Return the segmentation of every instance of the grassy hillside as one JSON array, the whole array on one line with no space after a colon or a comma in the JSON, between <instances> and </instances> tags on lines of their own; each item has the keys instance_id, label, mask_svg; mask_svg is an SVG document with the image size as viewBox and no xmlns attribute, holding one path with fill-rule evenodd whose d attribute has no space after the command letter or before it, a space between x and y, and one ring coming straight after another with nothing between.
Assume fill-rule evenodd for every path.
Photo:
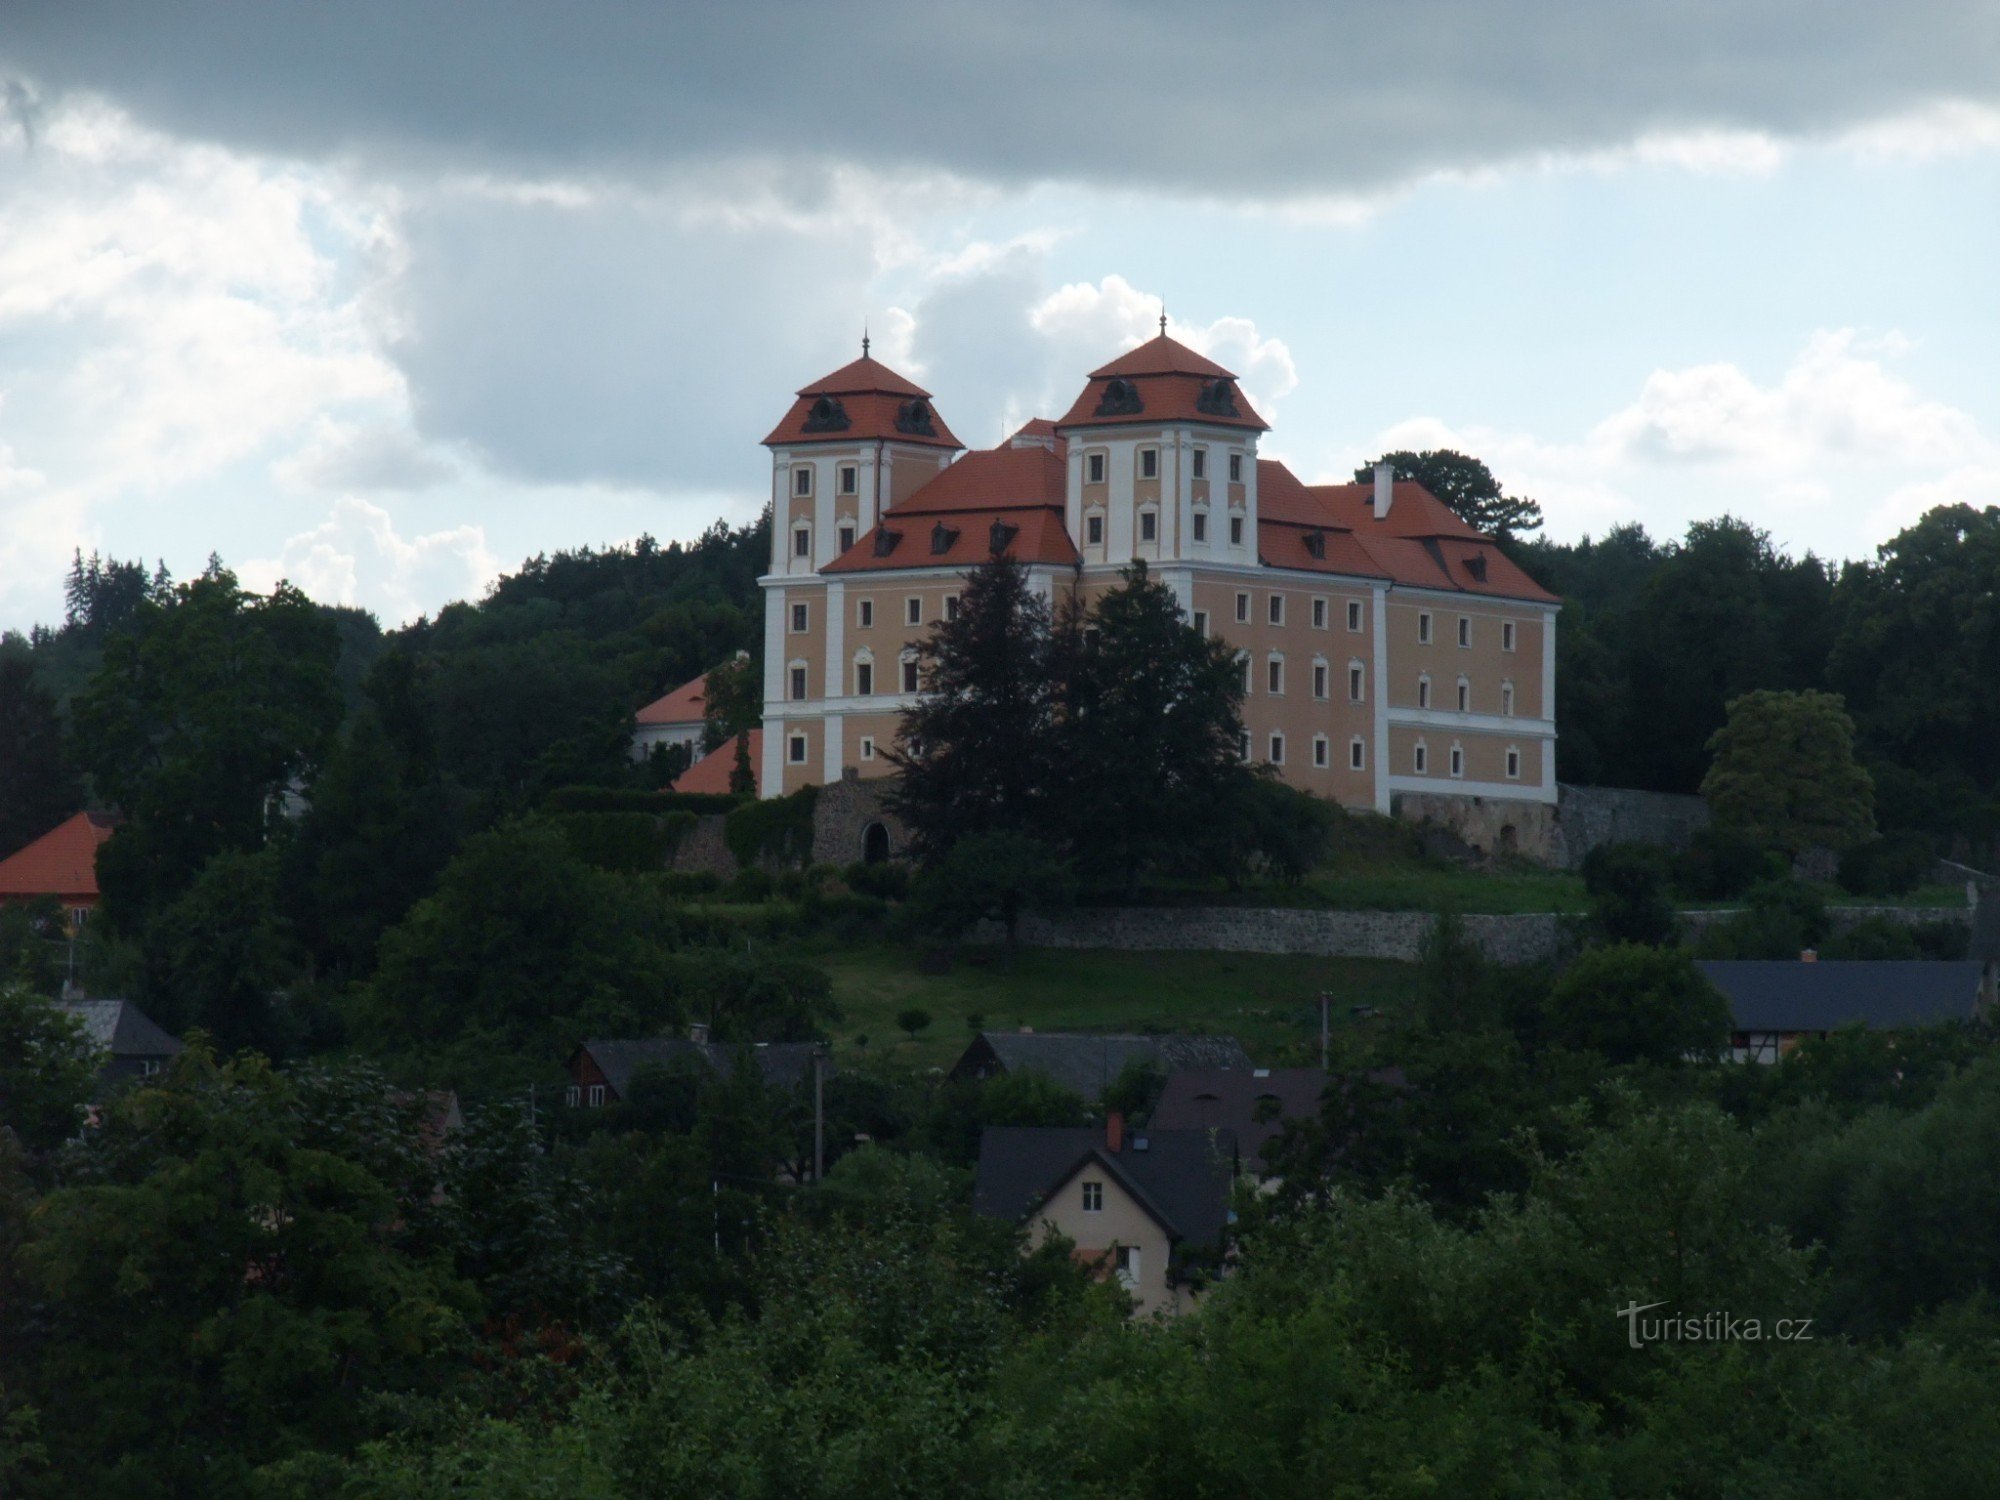
<instances>
[{"instance_id":1,"label":"grassy hillside","mask_svg":"<svg viewBox=\"0 0 2000 1500\"><path fill-rule=\"evenodd\" d=\"M989 1029L1197 1030L1235 1034L1261 1065L1316 1061L1319 991L1332 991L1335 1027L1370 1024L1353 1016L1353 1006L1374 1006L1385 1013L1404 1004L1416 983L1417 966L1393 961L1193 952L1021 950L1010 969L997 949L964 950L945 974L922 974L914 951L885 945L828 949L813 956L830 972L844 1019L837 1029L837 1053L884 1052L918 1065L948 1067L969 1042L975 1016ZM933 1021L913 1042L897 1027L895 1015L913 1006L929 1011Z\"/></svg>"}]
</instances>

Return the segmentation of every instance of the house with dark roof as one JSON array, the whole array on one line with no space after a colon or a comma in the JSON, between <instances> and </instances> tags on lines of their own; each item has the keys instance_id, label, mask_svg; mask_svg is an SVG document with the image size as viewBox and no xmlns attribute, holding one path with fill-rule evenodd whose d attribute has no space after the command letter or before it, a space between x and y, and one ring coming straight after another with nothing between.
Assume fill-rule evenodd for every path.
<instances>
[{"instance_id":1,"label":"house with dark roof","mask_svg":"<svg viewBox=\"0 0 2000 1500\"><path fill-rule=\"evenodd\" d=\"M706 1027L697 1027L689 1038L592 1039L582 1042L567 1060L571 1081L566 1090L566 1102L572 1107L600 1107L628 1100L633 1078L645 1069L703 1071L723 1077L746 1063L756 1069L766 1088L790 1090L799 1087L810 1078L814 1053L820 1048L816 1043L716 1043L708 1040Z\"/></svg>"},{"instance_id":2,"label":"house with dark roof","mask_svg":"<svg viewBox=\"0 0 2000 1500\"><path fill-rule=\"evenodd\" d=\"M1128 1130L1115 1112L1101 1128L994 1127L982 1130L974 1196L975 1212L1028 1226L1031 1247L1059 1233L1072 1243L1076 1257L1119 1282L1143 1313L1175 1314L1191 1306L1205 1272L1219 1268L1238 1159L1235 1138L1226 1130Z\"/></svg>"},{"instance_id":3,"label":"house with dark roof","mask_svg":"<svg viewBox=\"0 0 2000 1500\"><path fill-rule=\"evenodd\" d=\"M1145 1035L1038 1032L1026 1028L1015 1032L981 1031L948 1072L950 1081L980 1080L1026 1071L1042 1073L1088 1102L1096 1102L1126 1068L1134 1064L1150 1065L1166 1075L1190 1068L1249 1070L1251 1061L1235 1037L1192 1034Z\"/></svg>"},{"instance_id":4,"label":"house with dark roof","mask_svg":"<svg viewBox=\"0 0 2000 1500\"><path fill-rule=\"evenodd\" d=\"M54 899L68 914L72 927L82 925L99 901L99 891L95 870L98 852L116 829L117 819L110 814L79 812L47 833L0 860L0 903Z\"/></svg>"},{"instance_id":5,"label":"house with dark roof","mask_svg":"<svg viewBox=\"0 0 2000 1500\"><path fill-rule=\"evenodd\" d=\"M1192 1068L1170 1074L1149 1122L1157 1130L1228 1130L1234 1135L1246 1172L1262 1173L1264 1148L1283 1132L1286 1122L1318 1115L1327 1075L1318 1067L1272 1069Z\"/></svg>"},{"instance_id":6,"label":"house with dark roof","mask_svg":"<svg viewBox=\"0 0 2000 1500\"><path fill-rule=\"evenodd\" d=\"M1803 960L1701 960L1696 967L1728 999L1732 1014L1731 1051L1736 1060L1774 1063L1808 1037L1822 1037L1843 1026L1858 1025L1874 1030L1897 1030L1972 1019L1978 1011L1983 967L1979 961L1950 962L1922 960L1853 961Z\"/></svg>"},{"instance_id":7,"label":"house with dark roof","mask_svg":"<svg viewBox=\"0 0 2000 1500\"><path fill-rule=\"evenodd\" d=\"M183 1049L180 1041L160 1027L129 1001L112 999L60 1001L60 1008L81 1023L93 1044L100 1050L104 1059L98 1075L99 1090L158 1075Z\"/></svg>"},{"instance_id":8,"label":"house with dark roof","mask_svg":"<svg viewBox=\"0 0 2000 1500\"><path fill-rule=\"evenodd\" d=\"M1241 754L1292 785L1349 806L1391 814L1412 797L1427 817L1455 813L1499 848L1549 847L1556 794L1554 661L1559 600L1439 497L1382 464L1364 483L1310 484L1259 448L1270 428L1233 372L1170 335L1163 316L1159 332L1092 369L1061 416L1029 420L995 447L965 451L927 392L868 354L801 388L764 441L769 452L773 546L765 576L764 719L758 777L761 796L895 773L886 753L919 691L923 649L937 625L953 618L969 571L994 558L1019 563L1027 588L1051 607L1092 602L1140 562L1170 587L1192 628L1227 644L1243 665Z\"/></svg>"}]
</instances>

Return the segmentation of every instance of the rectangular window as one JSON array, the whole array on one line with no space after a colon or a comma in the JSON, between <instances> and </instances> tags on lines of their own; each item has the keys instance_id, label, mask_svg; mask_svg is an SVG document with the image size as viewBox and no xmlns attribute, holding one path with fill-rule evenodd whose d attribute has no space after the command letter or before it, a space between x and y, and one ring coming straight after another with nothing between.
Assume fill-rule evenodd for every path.
<instances>
[{"instance_id":1,"label":"rectangular window","mask_svg":"<svg viewBox=\"0 0 2000 1500\"><path fill-rule=\"evenodd\" d=\"M1099 546L1103 544L1103 517L1099 515L1092 515L1086 518L1086 540L1088 545Z\"/></svg>"},{"instance_id":2,"label":"rectangular window","mask_svg":"<svg viewBox=\"0 0 2000 1500\"><path fill-rule=\"evenodd\" d=\"M1207 523L1208 517L1206 511L1198 510L1193 514L1192 523L1192 537L1195 542L1205 542L1207 537Z\"/></svg>"},{"instance_id":3,"label":"rectangular window","mask_svg":"<svg viewBox=\"0 0 2000 1500\"><path fill-rule=\"evenodd\" d=\"M1090 453L1086 458L1087 482L1099 485L1105 481L1105 455L1101 453Z\"/></svg>"},{"instance_id":4,"label":"rectangular window","mask_svg":"<svg viewBox=\"0 0 2000 1500\"><path fill-rule=\"evenodd\" d=\"M1278 658L1268 660L1267 669L1268 690L1272 696L1281 695L1283 691L1283 660Z\"/></svg>"},{"instance_id":5,"label":"rectangular window","mask_svg":"<svg viewBox=\"0 0 2000 1500\"><path fill-rule=\"evenodd\" d=\"M1516 648L1516 624L1512 621L1502 621L1502 649L1507 652L1513 652Z\"/></svg>"},{"instance_id":6,"label":"rectangular window","mask_svg":"<svg viewBox=\"0 0 2000 1500\"><path fill-rule=\"evenodd\" d=\"M812 492L812 472L809 466L801 466L794 469L794 494L798 496L809 496Z\"/></svg>"},{"instance_id":7,"label":"rectangular window","mask_svg":"<svg viewBox=\"0 0 2000 1500\"><path fill-rule=\"evenodd\" d=\"M1198 635L1206 637L1208 633L1208 612L1199 610L1192 613L1192 627Z\"/></svg>"},{"instance_id":8,"label":"rectangular window","mask_svg":"<svg viewBox=\"0 0 2000 1500\"><path fill-rule=\"evenodd\" d=\"M1197 479L1205 479L1207 475L1207 450L1202 447L1195 447L1192 452L1192 478Z\"/></svg>"},{"instance_id":9,"label":"rectangular window","mask_svg":"<svg viewBox=\"0 0 2000 1500\"><path fill-rule=\"evenodd\" d=\"M1103 1207L1103 1186L1101 1182L1087 1181L1081 1185L1083 1210L1087 1212L1101 1212Z\"/></svg>"},{"instance_id":10,"label":"rectangular window","mask_svg":"<svg viewBox=\"0 0 2000 1500\"><path fill-rule=\"evenodd\" d=\"M795 603L791 608L791 629L793 633L803 633L808 630L809 609L808 605L803 603Z\"/></svg>"},{"instance_id":11,"label":"rectangular window","mask_svg":"<svg viewBox=\"0 0 2000 1500\"><path fill-rule=\"evenodd\" d=\"M1457 645L1462 648L1469 648L1471 644L1471 621L1468 617L1460 616L1457 623Z\"/></svg>"},{"instance_id":12,"label":"rectangular window","mask_svg":"<svg viewBox=\"0 0 2000 1500\"><path fill-rule=\"evenodd\" d=\"M802 734L795 734L789 737L788 746L788 756L791 764L805 764L807 756L807 744L806 737Z\"/></svg>"},{"instance_id":13,"label":"rectangular window","mask_svg":"<svg viewBox=\"0 0 2000 1500\"><path fill-rule=\"evenodd\" d=\"M588 1091L588 1102L591 1107L601 1107L605 1103L606 1087L602 1084L591 1084Z\"/></svg>"},{"instance_id":14,"label":"rectangular window","mask_svg":"<svg viewBox=\"0 0 2000 1500\"><path fill-rule=\"evenodd\" d=\"M1270 752L1269 757L1272 764L1284 764L1284 736L1276 732L1270 736L1269 748Z\"/></svg>"},{"instance_id":15,"label":"rectangular window","mask_svg":"<svg viewBox=\"0 0 2000 1500\"><path fill-rule=\"evenodd\" d=\"M1350 769L1359 771L1365 768L1365 744L1361 738L1357 737L1350 741Z\"/></svg>"},{"instance_id":16,"label":"rectangular window","mask_svg":"<svg viewBox=\"0 0 2000 1500\"><path fill-rule=\"evenodd\" d=\"M1428 645L1432 640L1432 616L1428 611L1419 613L1418 620L1418 638L1419 644Z\"/></svg>"},{"instance_id":17,"label":"rectangular window","mask_svg":"<svg viewBox=\"0 0 2000 1500\"><path fill-rule=\"evenodd\" d=\"M1244 518L1239 516L1231 516L1230 521L1230 544L1238 546L1243 545L1244 535Z\"/></svg>"},{"instance_id":18,"label":"rectangular window","mask_svg":"<svg viewBox=\"0 0 2000 1500\"><path fill-rule=\"evenodd\" d=\"M810 552L810 533L807 528L801 527L794 530L794 557L807 557Z\"/></svg>"},{"instance_id":19,"label":"rectangular window","mask_svg":"<svg viewBox=\"0 0 2000 1500\"><path fill-rule=\"evenodd\" d=\"M1427 747L1421 742L1415 746L1413 763L1415 773L1419 775L1427 774Z\"/></svg>"},{"instance_id":20,"label":"rectangular window","mask_svg":"<svg viewBox=\"0 0 2000 1500\"><path fill-rule=\"evenodd\" d=\"M1248 592L1238 592L1235 596L1235 617L1238 623L1247 623L1249 618L1250 596Z\"/></svg>"},{"instance_id":21,"label":"rectangular window","mask_svg":"<svg viewBox=\"0 0 2000 1500\"><path fill-rule=\"evenodd\" d=\"M920 598L912 597L906 599L905 619L907 625L918 625L922 623L922 602Z\"/></svg>"},{"instance_id":22,"label":"rectangular window","mask_svg":"<svg viewBox=\"0 0 2000 1500\"><path fill-rule=\"evenodd\" d=\"M1420 678L1418 685L1418 702L1417 706L1421 709L1428 709L1430 705L1430 689L1431 685L1428 678Z\"/></svg>"},{"instance_id":23,"label":"rectangular window","mask_svg":"<svg viewBox=\"0 0 2000 1500\"><path fill-rule=\"evenodd\" d=\"M863 761L872 761L875 756L875 739L871 736L862 736L859 741L859 758Z\"/></svg>"},{"instance_id":24,"label":"rectangular window","mask_svg":"<svg viewBox=\"0 0 2000 1500\"><path fill-rule=\"evenodd\" d=\"M1154 542L1157 538L1157 514L1151 510L1140 512L1140 526L1141 540L1145 542Z\"/></svg>"},{"instance_id":25,"label":"rectangular window","mask_svg":"<svg viewBox=\"0 0 2000 1500\"><path fill-rule=\"evenodd\" d=\"M1325 736L1315 736L1313 744L1313 761L1316 768L1326 768L1329 763L1329 746Z\"/></svg>"},{"instance_id":26,"label":"rectangular window","mask_svg":"<svg viewBox=\"0 0 2000 1500\"><path fill-rule=\"evenodd\" d=\"M807 696L807 667L797 666L790 669L791 698L796 701L804 700Z\"/></svg>"},{"instance_id":27,"label":"rectangular window","mask_svg":"<svg viewBox=\"0 0 2000 1500\"><path fill-rule=\"evenodd\" d=\"M1140 450L1140 477L1146 479L1158 478L1159 452L1157 448L1147 447Z\"/></svg>"},{"instance_id":28,"label":"rectangular window","mask_svg":"<svg viewBox=\"0 0 2000 1500\"><path fill-rule=\"evenodd\" d=\"M914 658L902 661L902 691L907 694L919 692L919 682L918 663Z\"/></svg>"},{"instance_id":29,"label":"rectangular window","mask_svg":"<svg viewBox=\"0 0 2000 1500\"><path fill-rule=\"evenodd\" d=\"M855 666L855 690L857 695L864 696L873 695L873 670L872 663L862 661Z\"/></svg>"},{"instance_id":30,"label":"rectangular window","mask_svg":"<svg viewBox=\"0 0 2000 1500\"><path fill-rule=\"evenodd\" d=\"M1469 691L1469 684L1462 681L1457 684L1457 710L1462 713L1470 712Z\"/></svg>"},{"instance_id":31,"label":"rectangular window","mask_svg":"<svg viewBox=\"0 0 2000 1500\"><path fill-rule=\"evenodd\" d=\"M1268 605L1268 618L1270 624L1281 626L1284 622L1284 596L1275 592L1269 596Z\"/></svg>"},{"instance_id":32,"label":"rectangular window","mask_svg":"<svg viewBox=\"0 0 2000 1500\"><path fill-rule=\"evenodd\" d=\"M581 1090L580 1086L572 1084L565 1089L565 1102L570 1107L577 1107L581 1100Z\"/></svg>"},{"instance_id":33,"label":"rectangular window","mask_svg":"<svg viewBox=\"0 0 2000 1500\"><path fill-rule=\"evenodd\" d=\"M1463 752L1461 748L1455 745L1450 749L1449 758L1450 775L1455 778L1461 777L1463 773Z\"/></svg>"},{"instance_id":34,"label":"rectangular window","mask_svg":"<svg viewBox=\"0 0 2000 1500\"><path fill-rule=\"evenodd\" d=\"M841 465L839 469L839 493L843 495L855 495L858 489L858 468L853 465Z\"/></svg>"},{"instance_id":35,"label":"rectangular window","mask_svg":"<svg viewBox=\"0 0 2000 1500\"><path fill-rule=\"evenodd\" d=\"M1348 601L1346 608L1347 626L1350 632L1359 633L1363 630L1363 610L1361 601Z\"/></svg>"},{"instance_id":36,"label":"rectangular window","mask_svg":"<svg viewBox=\"0 0 2000 1500\"><path fill-rule=\"evenodd\" d=\"M947 621L954 621L958 618L960 601L959 596L951 595L945 597L945 617Z\"/></svg>"},{"instance_id":37,"label":"rectangular window","mask_svg":"<svg viewBox=\"0 0 2000 1500\"><path fill-rule=\"evenodd\" d=\"M1323 598L1314 598L1312 602L1312 624L1315 629L1326 629L1328 622L1328 601Z\"/></svg>"},{"instance_id":38,"label":"rectangular window","mask_svg":"<svg viewBox=\"0 0 2000 1500\"><path fill-rule=\"evenodd\" d=\"M842 525L839 529L839 538L840 550L844 552L852 548L855 542L855 528L851 525Z\"/></svg>"},{"instance_id":39,"label":"rectangular window","mask_svg":"<svg viewBox=\"0 0 2000 1500\"><path fill-rule=\"evenodd\" d=\"M1519 779L1520 773L1520 753L1517 748L1509 747L1505 757L1506 775L1508 779Z\"/></svg>"},{"instance_id":40,"label":"rectangular window","mask_svg":"<svg viewBox=\"0 0 2000 1500\"><path fill-rule=\"evenodd\" d=\"M1251 691L1251 662L1247 655L1239 658L1241 678L1241 688L1243 696L1247 698Z\"/></svg>"},{"instance_id":41,"label":"rectangular window","mask_svg":"<svg viewBox=\"0 0 2000 1500\"><path fill-rule=\"evenodd\" d=\"M1503 684L1502 692L1502 712L1504 716L1514 716L1514 688L1510 682Z\"/></svg>"},{"instance_id":42,"label":"rectangular window","mask_svg":"<svg viewBox=\"0 0 2000 1500\"><path fill-rule=\"evenodd\" d=\"M857 621L860 628L872 628L874 616L872 599L865 598L858 601L857 608Z\"/></svg>"},{"instance_id":43,"label":"rectangular window","mask_svg":"<svg viewBox=\"0 0 2000 1500\"><path fill-rule=\"evenodd\" d=\"M1328 696L1328 685L1329 669L1325 662L1315 662L1313 669L1313 694L1316 699L1325 700Z\"/></svg>"},{"instance_id":44,"label":"rectangular window","mask_svg":"<svg viewBox=\"0 0 2000 1500\"><path fill-rule=\"evenodd\" d=\"M1246 761L1250 758L1251 750L1251 733L1246 729L1241 732L1239 740L1239 753L1241 758Z\"/></svg>"},{"instance_id":45,"label":"rectangular window","mask_svg":"<svg viewBox=\"0 0 2000 1500\"><path fill-rule=\"evenodd\" d=\"M1349 665L1349 683L1350 701L1358 703L1364 701L1365 691L1365 668L1358 663Z\"/></svg>"},{"instance_id":46,"label":"rectangular window","mask_svg":"<svg viewBox=\"0 0 2000 1500\"><path fill-rule=\"evenodd\" d=\"M1242 455L1238 453L1230 453L1228 467L1228 478L1230 483L1240 483L1242 479Z\"/></svg>"}]
</instances>

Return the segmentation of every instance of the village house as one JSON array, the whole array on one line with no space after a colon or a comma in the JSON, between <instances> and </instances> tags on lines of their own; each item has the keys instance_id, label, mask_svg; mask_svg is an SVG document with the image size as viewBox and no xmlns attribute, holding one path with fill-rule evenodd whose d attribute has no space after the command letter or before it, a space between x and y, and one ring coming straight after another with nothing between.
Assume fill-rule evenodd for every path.
<instances>
[{"instance_id":1,"label":"village house","mask_svg":"<svg viewBox=\"0 0 2000 1500\"><path fill-rule=\"evenodd\" d=\"M1128 1066L1152 1067L1165 1077L1189 1068L1249 1070L1252 1061L1234 1037L1191 1034L1137 1035L1038 1032L1026 1028L1016 1031L981 1031L949 1070L949 1081L976 1081L1019 1072L1037 1072L1093 1104Z\"/></svg>"},{"instance_id":2,"label":"village house","mask_svg":"<svg viewBox=\"0 0 2000 1500\"><path fill-rule=\"evenodd\" d=\"M64 1000L59 1008L80 1022L89 1038L103 1056L96 1083L100 1094L129 1083L159 1075L183 1049L181 1041L166 1032L129 1001L107 999L99 1000Z\"/></svg>"},{"instance_id":3,"label":"village house","mask_svg":"<svg viewBox=\"0 0 2000 1500\"><path fill-rule=\"evenodd\" d=\"M1826 961L1803 955L1799 960L1699 961L1697 968L1728 1000L1732 1014L1731 1055L1737 1060L1774 1064L1806 1038L1821 1037L1844 1026L1859 1025L1872 1030L1895 1030L1973 1019L1979 1008L1984 967L1978 960L1959 962L1916 960Z\"/></svg>"},{"instance_id":4,"label":"village house","mask_svg":"<svg viewBox=\"0 0 2000 1500\"><path fill-rule=\"evenodd\" d=\"M1325 1071L1316 1067L1274 1069L1199 1068L1170 1073L1149 1122L1157 1130L1228 1130L1235 1138L1245 1171L1261 1176L1264 1169L1263 1149L1282 1134L1288 1121L1312 1118L1319 1113L1326 1082Z\"/></svg>"},{"instance_id":5,"label":"village house","mask_svg":"<svg viewBox=\"0 0 2000 1500\"><path fill-rule=\"evenodd\" d=\"M1372 482L1309 485L1258 449L1267 427L1228 370L1165 335L1160 335L1093 371L1062 417L1029 422L996 448L966 453L925 391L867 354L804 388L765 441L772 455L773 548L765 588L764 728L758 772L761 795L891 772L884 753L922 685L917 650L936 622L952 617L966 572L990 556L1018 559L1041 597L1091 599L1116 586L1121 568L1140 560L1176 595L1191 626L1234 647L1243 670L1243 758L1269 764L1289 785L1386 813L1400 796L1426 795L1454 808L1483 798L1497 848L1509 848L1555 804L1555 599L1426 489L1379 469Z\"/></svg>"},{"instance_id":6,"label":"village house","mask_svg":"<svg viewBox=\"0 0 2000 1500\"><path fill-rule=\"evenodd\" d=\"M571 1054L566 1065L571 1079L564 1098L570 1107L597 1108L628 1101L633 1078L644 1070L698 1069L725 1076L745 1061L756 1068L766 1088L794 1089L809 1079L818 1043L718 1043L709 1041L706 1026L694 1026L687 1038L592 1039L582 1042Z\"/></svg>"},{"instance_id":7,"label":"village house","mask_svg":"<svg viewBox=\"0 0 2000 1500\"><path fill-rule=\"evenodd\" d=\"M635 715L632 753L633 759L644 759L655 750L680 746L686 749L690 766L702 760L706 718L706 694L707 674L703 674L639 709Z\"/></svg>"},{"instance_id":8,"label":"village house","mask_svg":"<svg viewBox=\"0 0 2000 1500\"><path fill-rule=\"evenodd\" d=\"M974 1211L1028 1226L1031 1247L1059 1233L1073 1244L1075 1257L1120 1283L1142 1314L1174 1315L1191 1307L1204 1277L1220 1271L1223 1234L1231 1217L1230 1196L1238 1165L1235 1139L1225 1130L1128 1130L1115 1111L1100 1128L989 1127L982 1131L974 1194Z\"/></svg>"},{"instance_id":9,"label":"village house","mask_svg":"<svg viewBox=\"0 0 2000 1500\"><path fill-rule=\"evenodd\" d=\"M100 899L95 867L98 852L115 830L118 821L109 814L80 812L0 861L0 904L52 899L65 911L72 931L84 925Z\"/></svg>"}]
</instances>

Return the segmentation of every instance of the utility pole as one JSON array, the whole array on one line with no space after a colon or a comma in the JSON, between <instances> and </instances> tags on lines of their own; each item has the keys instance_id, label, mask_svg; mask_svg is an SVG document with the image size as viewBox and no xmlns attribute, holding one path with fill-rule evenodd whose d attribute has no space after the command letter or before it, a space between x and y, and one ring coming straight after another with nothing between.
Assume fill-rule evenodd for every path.
<instances>
[{"instance_id":1,"label":"utility pole","mask_svg":"<svg viewBox=\"0 0 2000 1500\"><path fill-rule=\"evenodd\" d=\"M1329 1061L1329 1010L1331 999L1331 991L1321 991L1318 997L1320 1020L1320 1067L1323 1073L1328 1067Z\"/></svg>"},{"instance_id":2,"label":"utility pole","mask_svg":"<svg viewBox=\"0 0 2000 1500\"><path fill-rule=\"evenodd\" d=\"M822 1180L824 1168L824 1124L823 1091L826 1050L824 1044L815 1045L812 1055L814 1099L814 1157L813 1180L816 1185Z\"/></svg>"}]
</instances>

